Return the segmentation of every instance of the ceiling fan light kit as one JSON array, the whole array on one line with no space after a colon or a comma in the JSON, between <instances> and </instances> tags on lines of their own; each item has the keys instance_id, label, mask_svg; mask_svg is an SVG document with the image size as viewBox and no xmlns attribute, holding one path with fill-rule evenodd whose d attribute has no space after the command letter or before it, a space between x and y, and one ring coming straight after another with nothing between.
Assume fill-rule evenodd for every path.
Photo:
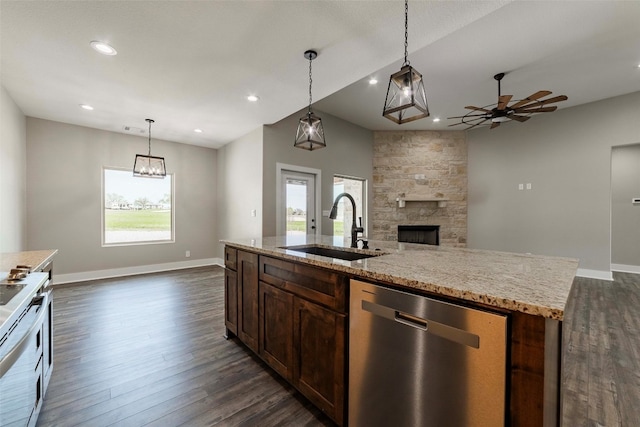
<instances>
[{"instance_id":1,"label":"ceiling fan light kit","mask_svg":"<svg viewBox=\"0 0 640 427\"><path fill-rule=\"evenodd\" d=\"M430 116L422 75L411 66L408 59L408 0L405 0L405 27L404 62L400 71L391 75L385 100L383 111L383 116L396 123L402 124Z\"/></svg>"},{"instance_id":2,"label":"ceiling fan light kit","mask_svg":"<svg viewBox=\"0 0 640 427\"><path fill-rule=\"evenodd\" d=\"M304 57L309 60L309 104L307 114L303 117L299 119L294 145L295 147L311 151L317 149L326 147L326 144L322 120L312 112L311 106L312 102L312 62L318 55L316 51L312 50L308 50L304 52Z\"/></svg>"},{"instance_id":3,"label":"ceiling fan light kit","mask_svg":"<svg viewBox=\"0 0 640 427\"><path fill-rule=\"evenodd\" d=\"M524 122L530 119L531 115L537 113L552 112L556 110L558 106L547 106L550 104L567 100L567 96L563 95L545 99L541 99L546 96L551 95L552 91L544 90L538 91L531 95L510 105L509 104L513 95L501 95L501 81L506 73L498 73L493 77L498 83L498 102L484 107L466 106L465 109L473 110L463 116L449 117L449 119L461 119L460 123L455 123L448 126L454 126L463 124L468 125L467 130L483 124L489 120L491 123L490 129L498 127L502 122L513 121Z\"/></svg>"}]
</instances>

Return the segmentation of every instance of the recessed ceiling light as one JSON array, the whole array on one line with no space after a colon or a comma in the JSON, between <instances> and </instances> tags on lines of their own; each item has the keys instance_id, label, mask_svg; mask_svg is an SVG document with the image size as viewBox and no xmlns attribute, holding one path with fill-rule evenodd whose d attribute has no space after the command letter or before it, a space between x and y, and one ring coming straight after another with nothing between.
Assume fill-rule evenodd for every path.
<instances>
[{"instance_id":1,"label":"recessed ceiling light","mask_svg":"<svg viewBox=\"0 0 640 427\"><path fill-rule=\"evenodd\" d=\"M251 102L257 102L259 99L259 97L255 95L249 95L248 97L247 95L247 100Z\"/></svg>"},{"instance_id":2,"label":"recessed ceiling light","mask_svg":"<svg viewBox=\"0 0 640 427\"><path fill-rule=\"evenodd\" d=\"M90 44L93 49L102 54L111 56L117 54L117 51L113 47L106 43L98 41L91 41Z\"/></svg>"},{"instance_id":3,"label":"recessed ceiling light","mask_svg":"<svg viewBox=\"0 0 640 427\"><path fill-rule=\"evenodd\" d=\"M203 133L203 130L198 128L197 128L193 130L195 131L193 132L199 133Z\"/></svg>"},{"instance_id":4,"label":"recessed ceiling light","mask_svg":"<svg viewBox=\"0 0 640 427\"><path fill-rule=\"evenodd\" d=\"M83 109L91 111L92 110L94 110L94 106L93 108L91 105L83 104L78 105Z\"/></svg>"},{"instance_id":5,"label":"recessed ceiling light","mask_svg":"<svg viewBox=\"0 0 640 427\"><path fill-rule=\"evenodd\" d=\"M374 85L378 83L378 80L374 78L372 78L369 80L369 84L372 85Z\"/></svg>"},{"instance_id":6,"label":"recessed ceiling light","mask_svg":"<svg viewBox=\"0 0 640 427\"><path fill-rule=\"evenodd\" d=\"M433 119L433 122L440 122L440 118L437 117Z\"/></svg>"}]
</instances>

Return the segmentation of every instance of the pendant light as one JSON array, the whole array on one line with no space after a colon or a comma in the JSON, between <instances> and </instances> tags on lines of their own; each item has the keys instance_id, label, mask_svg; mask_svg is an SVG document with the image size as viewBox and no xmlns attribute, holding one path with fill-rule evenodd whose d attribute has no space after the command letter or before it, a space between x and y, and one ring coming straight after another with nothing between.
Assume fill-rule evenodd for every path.
<instances>
[{"instance_id":1,"label":"pendant light","mask_svg":"<svg viewBox=\"0 0 640 427\"><path fill-rule=\"evenodd\" d=\"M151 125L155 121L151 119L144 119L149 123L148 140L148 155L136 154L133 171L133 176L139 177L158 178L162 179L166 176L165 161L163 157L151 156Z\"/></svg>"},{"instance_id":2,"label":"pendant light","mask_svg":"<svg viewBox=\"0 0 640 427\"><path fill-rule=\"evenodd\" d=\"M299 120L294 146L300 148L311 151L317 149L326 147L326 145L322 120L312 112L311 108L312 98L312 60L317 57L317 52L313 50L308 50L304 52L304 57L309 60L309 105L307 114Z\"/></svg>"},{"instance_id":3,"label":"pendant light","mask_svg":"<svg viewBox=\"0 0 640 427\"><path fill-rule=\"evenodd\" d=\"M408 0L405 0L405 29L404 62L400 71L391 75L383 111L383 116L399 124L405 123L430 116L429 114L426 95L421 74L412 67L408 59Z\"/></svg>"}]
</instances>

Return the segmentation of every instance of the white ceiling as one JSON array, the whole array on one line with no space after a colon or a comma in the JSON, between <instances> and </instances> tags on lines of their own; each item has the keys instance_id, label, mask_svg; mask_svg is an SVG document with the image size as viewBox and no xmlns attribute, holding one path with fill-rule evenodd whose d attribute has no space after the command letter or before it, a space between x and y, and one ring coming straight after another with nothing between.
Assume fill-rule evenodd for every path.
<instances>
[{"instance_id":1,"label":"white ceiling","mask_svg":"<svg viewBox=\"0 0 640 427\"><path fill-rule=\"evenodd\" d=\"M152 138L217 148L265 124L274 123L308 105L308 63L302 53L311 47L320 53L313 65L314 110L331 114L370 129L457 129L447 117L466 114L465 105L483 106L497 102L496 72L508 72L502 83L502 94L514 94L514 101L542 89L569 96L569 100L558 105L563 108L640 90L640 1L409 1L409 58L412 66L423 74L432 117L443 118L438 124L428 118L400 126L381 117L389 75L399 70L403 60L404 12L403 1L276 1L0 1L1 83L26 115L126 134L124 126L146 129L145 118L153 118ZM117 56L102 56L89 47L91 40L107 41L119 51ZM258 104L245 101L248 94L260 96ZM78 104L90 104L96 109L90 112L80 109ZM380 81L375 87L367 83L372 75ZM201 135L194 132L195 127L205 130ZM509 123L524 128L528 123Z\"/></svg>"}]
</instances>

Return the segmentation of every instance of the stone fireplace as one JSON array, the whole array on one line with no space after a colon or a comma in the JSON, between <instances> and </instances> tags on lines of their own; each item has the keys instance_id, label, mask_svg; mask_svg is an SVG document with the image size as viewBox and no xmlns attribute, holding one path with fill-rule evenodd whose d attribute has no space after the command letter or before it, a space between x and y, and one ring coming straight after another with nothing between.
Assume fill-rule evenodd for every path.
<instances>
[{"instance_id":1,"label":"stone fireplace","mask_svg":"<svg viewBox=\"0 0 640 427\"><path fill-rule=\"evenodd\" d=\"M408 226L430 224L439 224L439 244L445 246L466 247L467 237L467 146L465 133L461 131L375 131L374 137L373 180L373 197L371 219L373 240L399 241L398 226Z\"/></svg>"}]
</instances>

